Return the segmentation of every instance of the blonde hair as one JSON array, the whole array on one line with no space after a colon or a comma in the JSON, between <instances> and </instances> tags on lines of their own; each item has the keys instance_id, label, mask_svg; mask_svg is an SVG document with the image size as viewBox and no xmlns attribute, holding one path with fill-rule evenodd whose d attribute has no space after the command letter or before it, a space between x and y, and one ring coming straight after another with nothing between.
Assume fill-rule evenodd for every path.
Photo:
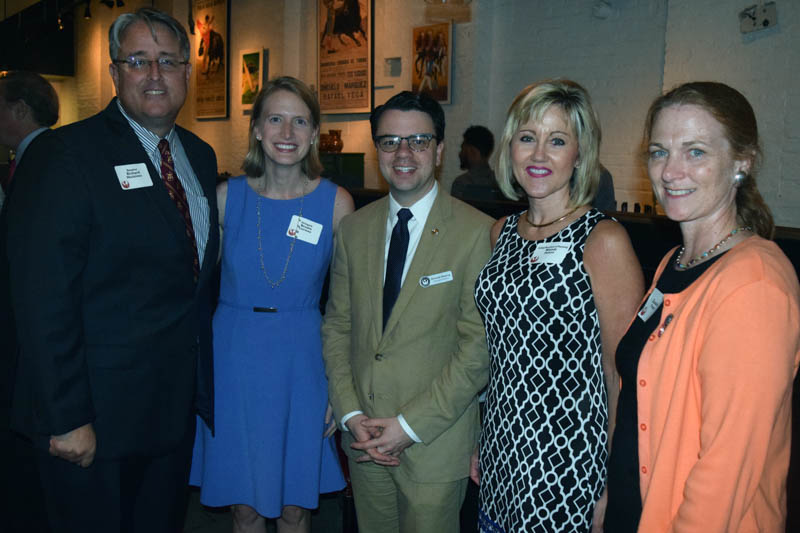
<instances>
[{"instance_id":1,"label":"blonde hair","mask_svg":"<svg viewBox=\"0 0 800 533\"><path fill-rule=\"evenodd\" d=\"M301 164L302 171L311 179L318 177L324 169L319 156L318 148L320 117L320 108L316 96L306 84L295 78L287 76L273 78L263 87L256 97L253 107L249 127L249 148L241 168L250 177L262 177L266 170L266 157L261 143L256 137L255 129L262 115L266 101L270 95L281 90L291 92L300 98L310 110L312 126L318 132L311 140L311 146Z\"/></svg>"},{"instance_id":2,"label":"blonde hair","mask_svg":"<svg viewBox=\"0 0 800 533\"><path fill-rule=\"evenodd\" d=\"M598 189L600 172L599 153L601 134L598 117L592 107L588 92L575 81L557 79L541 81L528 86L516 96L509 109L501 139L497 170L497 181L502 192L509 198L516 200L524 195L523 189L518 185L514 176L511 158L511 141L521 126L530 121L540 121L549 108L554 105L560 108L577 136L578 142L578 163L570 180L569 207L575 207L591 203Z\"/></svg>"}]
</instances>

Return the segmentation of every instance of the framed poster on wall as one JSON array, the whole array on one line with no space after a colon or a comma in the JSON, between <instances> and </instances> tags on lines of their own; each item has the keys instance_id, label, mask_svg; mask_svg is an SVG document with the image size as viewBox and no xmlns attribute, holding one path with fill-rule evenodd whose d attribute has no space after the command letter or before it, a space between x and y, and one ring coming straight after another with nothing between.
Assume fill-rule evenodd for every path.
<instances>
[{"instance_id":1,"label":"framed poster on wall","mask_svg":"<svg viewBox=\"0 0 800 533\"><path fill-rule=\"evenodd\" d=\"M413 28L412 45L412 92L417 93L424 92L441 103L450 103L452 84L452 37L453 31L452 22L437 24Z\"/></svg>"},{"instance_id":2,"label":"framed poster on wall","mask_svg":"<svg viewBox=\"0 0 800 533\"><path fill-rule=\"evenodd\" d=\"M254 102L259 91L267 81L269 76L269 50L265 49L256 49L254 50L246 50L240 51L241 65L241 103L245 114L252 109Z\"/></svg>"},{"instance_id":3,"label":"framed poster on wall","mask_svg":"<svg viewBox=\"0 0 800 533\"><path fill-rule=\"evenodd\" d=\"M319 100L322 113L367 113L371 111L372 99L372 0L318 0L318 31L319 43L318 82Z\"/></svg>"},{"instance_id":4,"label":"framed poster on wall","mask_svg":"<svg viewBox=\"0 0 800 533\"><path fill-rule=\"evenodd\" d=\"M193 0L193 19L197 30L193 53L196 85L195 106L195 117L199 119L216 118L224 118L228 116L228 61L229 57L228 42L228 17L229 11L228 0Z\"/></svg>"}]
</instances>

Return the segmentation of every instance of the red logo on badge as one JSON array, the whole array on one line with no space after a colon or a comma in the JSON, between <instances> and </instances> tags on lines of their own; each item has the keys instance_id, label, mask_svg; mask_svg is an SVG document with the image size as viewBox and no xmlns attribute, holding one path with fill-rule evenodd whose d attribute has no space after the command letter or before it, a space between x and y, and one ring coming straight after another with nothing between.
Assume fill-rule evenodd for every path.
<instances>
[{"instance_id":1,"label":"red logo on badge","mask_svg":"<svg viewBox=\"0 0 800 533\"><path fill-rule=\"evenodd\" d=\"M128 189L130 186L129 182L127 180L123 180L121 183L121 184L124 189Z\"/></svg>"},{"instance_id":2,"label":"red logo on badge","mask_svg":"<svg viewBox=\"0 0 800 533\"><path fill-rule=\"evenodd\" d=\"M295 236L297 233L298 232L294 229L289 229L288 231L288 235L291 236Z\"/></svg>"},{"instance_id":3,"label":"red logo on badge","mask_svg":"<svg viewBox=\"0 0 800 533\"><path fill-rule=\"evenodd\" d=\"M538 262L539 258L538 256L534 256L530 258L530 263L534 263Z\"/></svg>"}]
</instances>

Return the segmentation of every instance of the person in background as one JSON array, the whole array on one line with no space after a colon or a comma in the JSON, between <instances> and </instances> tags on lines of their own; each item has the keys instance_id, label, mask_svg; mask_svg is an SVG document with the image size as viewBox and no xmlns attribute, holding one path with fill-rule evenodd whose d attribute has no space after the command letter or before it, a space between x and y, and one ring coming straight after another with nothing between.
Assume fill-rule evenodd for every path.
<instances>
[{"instance_id":1,"label":"person in background","mask_svg":"<svg viewBox=\"0 0 800 533\"><path fill-rule=\"evenodd\" d=\"M15 151L15 158L11 160L8 174L0 188L0 340L0 389L2 396L0 403L0 456L3 467L0 477L0 501L6 502L8 510L5 520L6 527L13 531L37 532L47 530L47 523L38 476L30 444L20 435L11 430L11 410L14 374L17 360L17 344L16 331L11 303L11 291L6 250L7 212L1 207L12 194L13 176L20 164L27 147L57 122L59 114L58 96L50 83L38 74L24 71L0 72L0 145L6 146Z\"/></svg>"},{"instance_id":2,"label":"person in background","mask_svg":"<svg viewBox=\"0 0 800 533\"><path fill-rule=\"evenodd\" d=\"M217 191L222 249L221 292L213 323L216 412L218 422L214 433L199 419L190 484L201 486L201 503L213 506L233 505L234 532L265 532L265 517L276 517L279 533L310 531L310 509L317 508L319 494L343 489L344 481L331 435L335 427L330 421L320 333L320 297L331 259L334 236L342 218L353 211L353 201L346 190L319 176L322 171L317 149L320 118L319 105L312 91L302 82L289 76L270 80L256 97L250 123L249 150L242 167L246 174L219 184Z\"/></svg>"},{"instance_id":3,"label":"person in background","mask_svg":"<svg viewBox=\"0 0 800 533\"><path fill-rule=\"evenodd\" d=\"M792 381L800 360L800 289L793 266L771 239L774 230L773 219L755 184L762 153L753 109L742 94L721 82L684 83L655 100L648 111L644 133L647 167L653 190L667 217L679 223L684 243L664 256L644 302L619 345L616 361L622 384L609 472L609 499L605 522L607 532L690 531L746 531L783 532L786 513L786 480L790 451Z\"/></svg>"},{"instance_id":4,"label":"person in background","mask_svg":"<svg viewBox=\"0 0 800 533\"><path fill-rule=\"evenodd\" d=\"M473 125L465 130L459 153L460 169L467 171L456 177L451 186L451 195L462 200L490 200L502 198L494 173L489 164L489 159L494 147L494 138L491 132L483 126Z\"/></svg>"},{"instance_id":5,"label":"person in background","mask_svg":"<svg viewBox=\"0 0 800 533\"><path fill-rule=\"evenodd\" d=\"M54 532L175 532L182 527L188 494L188 480L196 409L211 422L212 399L210 337L211 287L219 248L216 220L216 157L210 146L174 122L185 100L191 71L189 41L185 29L172 17L151 7L120 15L109 28L110 73L117 95L100 114L40 136L27 149L14 177L14 192L8 204L8 252L13 308L20 352L15 376L12 426L32 439L50 526Z\"/></svg>"},{"instance_id":6,"label":"person in background","mask_svg":"<svg viewBox=\"0 0 800 533\"><path fill-rule=\"evenodd\" d=\"M600 167L600 177L597 192L592 202L592 207L602 211L614 211L616 208L616 202L613 178L609 170L601 164Z\"/></svg>"},{"instance_id":7,"label":"person in background","mask_svg":"<svg viewBox=\"0 0 800 533\"><path fill-rule=\"evenodd\" d=\"M643 294L643 274L624 227L590 206L598 186L600 127L586 90L570 80L547 80L527 86L511 104L503 130L497 180L507 198L526 197L529 209L498 221L492 229L493 255L479 275L475 288L475 299L484 322L491 356L490 374L480 446L473 456L472 479L480 485L479 530L486 532L550 531L586 532L601 525L605 501L606 464L610 433L613 429L618 383L613 361L615 349Z\"/></svg>"},{"instance_id":8,"label":"person in background","mask_svg":"<svg viewBox=\"0 0 800 533\"><path fill-rule=\"evenodd\" d=\"M472 294L476 276L489 255L489 231L492 219L439 189L434 170L441 162L445 129L444 110L428 95L403 91L373 111L370 120L380 168L391 189L389 195L370 204L345 219L337 236L328 304L323 324L324 354L334 412L344 428L342 443L348 458L360 533L410 532L443 533L459 531L459 511L466 490L470 457L479 429L477 393L486 383L488 359L485 336Z\"/></svg>"},{"instance_id":9,"label":"person in background","mask_svg":"<svg viewBox=\"0 0 800 533\"><path fill-rule=\"evenodd\" d=\"M0 71L0 145L8 147L15 152L15 157L9 163L9 173L0 183L1 190L0 207L2 207L3 199L8 196L11 181L26 149L35 138L57 122L59 114L59 101L55 90L49 82L37 73L22 71Z\"/></svg>"}]
</instances>

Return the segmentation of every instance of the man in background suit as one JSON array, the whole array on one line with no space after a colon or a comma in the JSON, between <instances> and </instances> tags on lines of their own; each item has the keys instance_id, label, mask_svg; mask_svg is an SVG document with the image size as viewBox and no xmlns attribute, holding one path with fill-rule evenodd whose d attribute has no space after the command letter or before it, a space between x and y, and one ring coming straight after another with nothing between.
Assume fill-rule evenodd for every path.
<instances>
[{"instance_id":1,"label":"man in background suit","mask_svg":"<svg viewBox=\"0 0 800 533\"><path fill-rule=\"evenodd\" d=\"M186 97L190 72L188 35L177 20L153 8L121 15L109 28L110 72L118 96L99 114L42 136L26 152L26 160L15 175L15 190L8 207L8 251L13 308L20 342L11 424L33 440L50 526L54 532L172 532L180 530L184 517L196 406L209 422L213 405L210 352L210 289L219 243L215 194L216 160L212 147L174 123Z\"/></svg>"},{"instance_id":2,"label":"man in background suit","mask_svg":"<svg viewBox=\"0 0 800 533\"><path fill-rule=\"evenodd\" d=\"M323 325L324 355L333 410L344 428L343 446L348 454L359 529L363 533L458 531L458 513L466 490L470 456L475 446L479 430L476 393L485 385L489 371L484 328L473 298L475 279L490 255L489 231L493 220L438 188L434 171L441 162L444 132L444 114L440 105L428 96L405 91L374 110L370 119L382 174L389 184L390 194L343 219L337 235L329 299Z\"/></svg>"},{"instance_id":3,"label":"man in background suit","mask_svg":"<svg viewBox=\"0 0 800 533\"><path fill-rule=\"evenodd\" d=\"M0 144L14 150L15 158L10 161L8 176L0 176L0 208L3 204L3 198L8 195L8 190L16 168L29 144L39 135L57 122L59 114L58 96L50 83L39 74L23 71L0 71Z\"/></svg>"},{"instance_id":4,"label":"man in background suit","mask_svg":"<svg viewBox=\"0 0 800 533\"><path fill-rule=\"evenodd\" d=\"M13 375L16 364L17 352L16 333L10 299L10 288L6 255L6 238L7 218L3 200L12 194L13 174L19 165L28 146L58 120L59 112L58 96L50 83L38 74L24 71L0 72L0 144L15 151L15 157L11 162L9 175L3 177L0 192L0 395L0 500L8 506L9 512L4 515L4 526L10 531L23 531L31 533L48 531L37 470L29 444L19 435L11 431L10 421Z\"/></svg>"}]
</instances>

